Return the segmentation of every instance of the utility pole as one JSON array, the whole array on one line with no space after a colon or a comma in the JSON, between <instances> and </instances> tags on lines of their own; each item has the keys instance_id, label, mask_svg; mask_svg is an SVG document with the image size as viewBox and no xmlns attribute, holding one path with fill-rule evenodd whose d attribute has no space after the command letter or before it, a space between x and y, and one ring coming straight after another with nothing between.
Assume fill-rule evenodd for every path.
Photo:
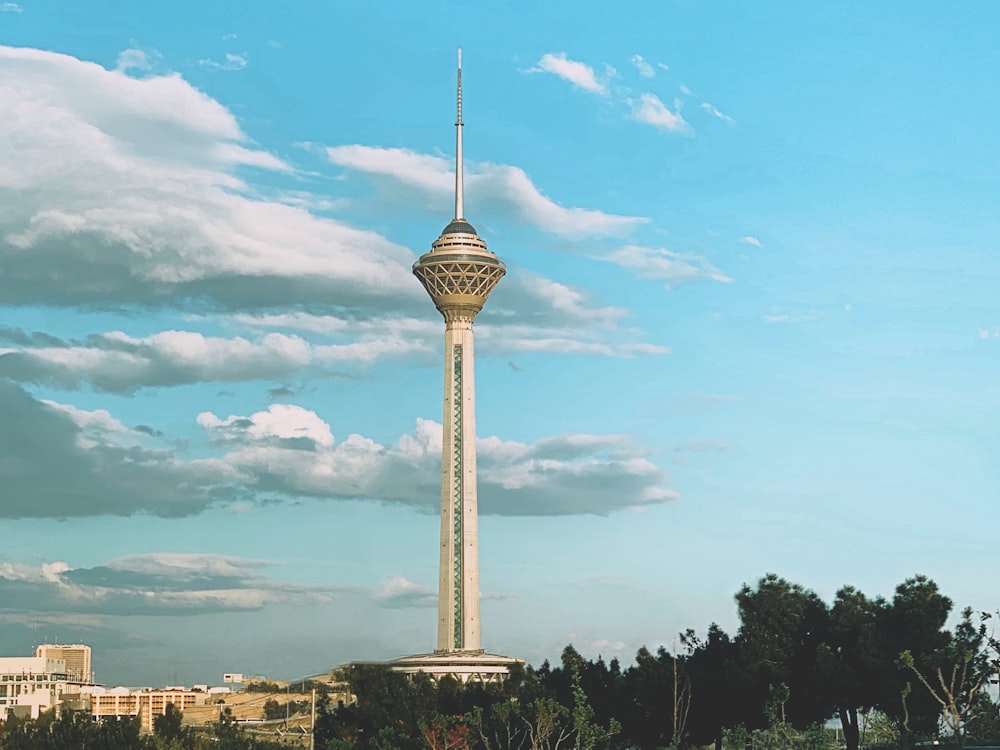
<instances>
[{"instance_id":1,"label":"utility pole","mask_svg":"<svg viewBox=\"0 0 1000 750\"><path fill-rule=\"evenodd\" d=\"M315 750L315 728L316 706L316 689L313 687L312 692L311 725L310 736L310 750Z\"/></svg>"}]
</instances>

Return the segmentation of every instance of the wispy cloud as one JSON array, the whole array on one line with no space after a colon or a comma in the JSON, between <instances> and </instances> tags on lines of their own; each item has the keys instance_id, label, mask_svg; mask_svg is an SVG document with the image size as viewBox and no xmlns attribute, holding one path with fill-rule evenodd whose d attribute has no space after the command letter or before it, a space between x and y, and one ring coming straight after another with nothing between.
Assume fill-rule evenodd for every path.
<instances>
[{"instance_id":1,"label":"wispy cloud","mask_svg":"<svg viewBox=\"0 0 1000 750\"><path fill-rule=\"evenodd\" d=\"M116 66L116 70L123 72L134 70L147 71L151 69L152 63L149 55L146 51L136 48L130 48L122 51L118 56Z\"/></svg>"},{"instance_id":2,"label":"wispy cloud","mask_svg":"<svg viewBox=\"0 0 1000 750\"><path fill-rule=\"evenodd\" d=\"M542 56L537 65L529 70L529 72L543 72L553 74L588 92L601 95L608 94L608 88L597 80L593 68L584 63L568 59L565 53L547 53Z\"/></svg>"},{"instance_id":3,"label":"wispy cloud","mask_svg":"<svg viewBox=\"0 0 1000 750\"><path fill-rule=\"evenodd\" d=\"M658 97L651 93L643 93L638 100L631 102L632 115L635 120L648 124L659 129L677 133L690 132L690 127L680 113L679 109L675 112L666 107Z\"/></svg>"},{"instance_id":4,"label":"wispy cloud","mask_svg":"<svg viewBox=\"0 0 1000 750\"><path fill-rule=\"evenodd\" d=\"M776 313L765 314L761 316L765 322L777 324L792 323L796 323L812 321L819 319L820 315L818 312L811 312L798 314Z\"/></svg>"},{"instance_id":5,"label":"wispy cloud","mask_svg":"<svg viewBox=\"0 0 1000 750\"><path fill-rule=\"evenodd\" d=\"M682 83L683 84L679 84L679 89L682 94L686 96L691 96L692 92L689 87Z\"/></svg>"},{"instance_id":6,"label":"wispy cloud","mask_svg":"<svg viewBox=\"0 0 1000 750\"><path fill-rule=\"evenodd\" d=\"M22 6L15 2L2 2L0 5L0 12L22 13L23 11Z\"/></svg>"},{"instance_id":7,"label":"wispy cloud","mask_svg":"<svg viewBox=\"0 0 1000 750\"><path fill-rule=\"evenodd\" d=\"M261 570L275 565L267 561L211 554L146 553L118 558L92 568L75 568L60 560L35 566L4 562L0 563L0 590L6 607L42 613L63 611L72 607L74 614L141 615L189 615L213 612L254 610L272 604L313 606L329 602L333 593L332 587L309 587L275 581L261 575Z\"/></svg>"},{"instance_id":8,"label":"wispy cloud","mask_svg":"<svg viewBox=\"0 0 1000 750\"><path fill-rule=\"evenodd\" d=\"M631 62L639 72L640 76L647 78L651 78L655 76L655 69L640 55L636 54L631 58Z\"/></svg>"},{"instance_id":9,"label":"wispy cloud","mask_svg":"<svg viewBox=\"0 0 1000 750\"><path fill-rule=\"evenodd\" d=\"M216 70L233 71L237 71L245 69L248 63L248 59L246 53L226 53L222 60L217 60L206 58L199 60L199 64L203 67Z\"/></svg>"},{"instance_id":10,"label":"wispy cloud","mask_svg":"<svg viewBox=\"0 0 1000 750\"><path fill-rule=\"evenodd\" d=\"M754 236L750 235L745 235L739 238L739 242L743 244L754 246L759 248L763 246L760 240Z\"/></svg>"},{"instance_id":11,"label":"wispy cloud","mask_svg":"<svg viewBox=\"0 0 1000 750\"><path fill-rule=\"evenodd\" d=\"M77 388L86 382L97 390L115 393L132 393L140 388L178 385L201 382L230 382L287 377L311 369L319 372L331 365L369 365L377 359L430 350L429 342L395 336L386 326L379 335L363 334L348 342L332 344L313 344L298 336L273 332L255 339L208 337L198 332L170 330L139 339L118 331L88 337L85 341L46 341L40 346L30 346L0 354L0 374L17 381L49 384L62 388ZM0 341L9 336L9 331L0 329Z\"/></svg>"},{"instance_id":12,"label":"wispy cloud","mask_svg":"<svg viewBox=\"0 0 1000 750\"><path fill-rule=\"evenodd\" d=\"M717 118L729 124L734 124L735 120L730 116L724 113L708 102L701 102L700 108Z\"/></svg>"},{"instance_id":13,"label":"wispy cloud","mask_svg":"<svg viewBox=\"0 0 1000 750\"><path fill-rule=\"evenodd\" d=\"M991 339L1000 338L1000 327L996 328L990 329L980 329L978 333L980 339L984 340Z\"/></svg>"},{"instance_id":14,"label":"wispy cloud","mask_svg":"<svg viewBox=\"0 0 1000 750\"><path fill-rule=\"evenodd\" d=\"M387 578L378 584L375 591L375 598L382 606L394 608L417 607L432 607L437 606L437 593L434 589L398 575Z\"/></svg>"},{"instance_id":15,"label":"wispy cloud","mask_svg":"<svg viewBox=\"0 0 1000 750\"><path fill-rule=\"evenodd\" d=\"M663 281L671 289L688 282L705 279L729 284L733 279L699 256L679 253L663 248L654 248L635 245L628 245L609 254L606 259L634 272L641 277Z\"/></svg>"},{"instance_id":16,"label":"wispy cloud","mask_svg":"<svg viewBox=\"0 0 1000 750\"><path fill-rule=\"evenodd\" d=\"M481 205L495 205L545 231L571 239L607 236L620 236L628 233L637 226L649 222L646 218L609 214L598 210L563 206L545 195L521 168L502 164L466 162L466 188L469 195ZM451 161L442 157L396 148L383 148L361 145L346 145L326 148L327 158L335 164L352 170L388 177L408 185L443 196L449 195L454 188L454 174Z\"/></svg>"}]
</instances>

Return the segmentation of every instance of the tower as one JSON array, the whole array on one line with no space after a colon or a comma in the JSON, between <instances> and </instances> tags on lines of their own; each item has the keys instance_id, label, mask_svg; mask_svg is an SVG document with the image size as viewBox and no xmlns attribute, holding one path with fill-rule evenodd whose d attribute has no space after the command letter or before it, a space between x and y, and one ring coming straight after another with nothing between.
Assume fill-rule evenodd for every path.
<instances>
[{"instance_id":1,"label":"tower","mask_svg":"<svg viewBox=\"0 0 1000 750\"><path fill-rule=\"evenodd\" d=\"M465 219L464 210L461 53L459 49L456 134L455 215L432 246L413 266L413 272L421 282L445 320L444 388L439 596L437 652L480 651L478 532L473 322L492 290L505 273L505 266Z\"/></svg>"},{"instance_id":2,"label":"tower","mask_svg":"<svg viewBox=\"0 0 1000 750\"><path fill-rule=\"evenodd\" d=\"M445 320L444 388L438 630L435 653L398 659L392 668L406 672L425 672L435 677L447 674L461 680L491 681L502 678L517 659L486 653L481 649L479 603L478 505L477 488L473 322L506 268L464 216L462 83L461 49L458 51L458 70L456 134L455 216L430 248L413 266L413 271Z\"/></svg>"}]
</instances>

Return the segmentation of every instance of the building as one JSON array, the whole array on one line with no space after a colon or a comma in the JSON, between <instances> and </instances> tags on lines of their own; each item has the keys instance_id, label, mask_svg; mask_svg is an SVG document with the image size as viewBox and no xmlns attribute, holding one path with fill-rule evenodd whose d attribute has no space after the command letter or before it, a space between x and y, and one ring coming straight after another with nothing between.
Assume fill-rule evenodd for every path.
<instances>
[{"instance_id":1,"label":"building","mask_svg":"<svg viewBox=\"0 0 1000 750\"><path fill-rule=\"evenodd\" d=\"M91 647L82 644L61 645L57 644L44 644L37 646L35 656L54 659L63 659L66 663L66 673L69 680L82 683L89 683L93 681L93 674L91 666Z\"/></svg>"},{"instance_id":2,"label":"building","mask_svg":"<svg viewBox=\"0 0 1000 750\"><path fill-rule=\"evenodd\" d=\"M434 653L402 658L393 663L393 669L406 672L424 672L436 677L450 675L464 682L470 680L493 681L502 678L516 659L484 653L481 646L479 573L473 321L497 283L505 274L505 267L464 216L462 82L461 53L459 49L457 94L455 216L431 247L413 266L413 274L419 279L445 321L443 436L438 625L437 647Z\"/></svg>"},{"instance_id":3,"label":"building","mask_svg":"<svg viewBox=\"0 0 1000 750\"><path fill-rule=\"evenodd\" d=\"M16 713L38 719L39 713L57 705L68 686L65 660L37 656L35 657L0 657L0 719L4 719L10 714Z\"/></svg>"},{"instance_id":4,"label":"building","mask_svg":"<svg viewBox=\"0 0 1000 750\"><path fill-rule=\"evenodd\" d=\"M139 717L141 731L152 732L155 717L165 715L168 705L173 704L177 710L183 711L195 705L207 701L207 694L180 687L172 687L160 689L148 689L131 690L123 687L90 691L91 711L95 721L113 717Z\"/></svg>"}]
</instances>

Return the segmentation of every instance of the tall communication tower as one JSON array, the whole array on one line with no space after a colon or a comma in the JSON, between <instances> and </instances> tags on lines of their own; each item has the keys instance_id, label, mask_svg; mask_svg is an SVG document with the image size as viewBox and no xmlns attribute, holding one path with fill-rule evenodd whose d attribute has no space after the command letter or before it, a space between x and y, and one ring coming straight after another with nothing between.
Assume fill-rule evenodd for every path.
<instances>
[{"instance_id":1,"label":"tall communication tower","mask_svg":"<svg viewBox=\"0 0 1000 750\"><path fill-rule=\"evenodd\" d=\"M489 681L502 678L516 658L487 654L481 648L480 611L473 321L507 269L464 216L462 81L461 53L459 49L456 132L455 216L430 248L413 266L413 274L419 279L445 320L444 387L440 556L437 648L435 653L396 660L393 667L401 671L421 671L436 675L448 674L459 679Z\"/></svg>"}]
</instances>

